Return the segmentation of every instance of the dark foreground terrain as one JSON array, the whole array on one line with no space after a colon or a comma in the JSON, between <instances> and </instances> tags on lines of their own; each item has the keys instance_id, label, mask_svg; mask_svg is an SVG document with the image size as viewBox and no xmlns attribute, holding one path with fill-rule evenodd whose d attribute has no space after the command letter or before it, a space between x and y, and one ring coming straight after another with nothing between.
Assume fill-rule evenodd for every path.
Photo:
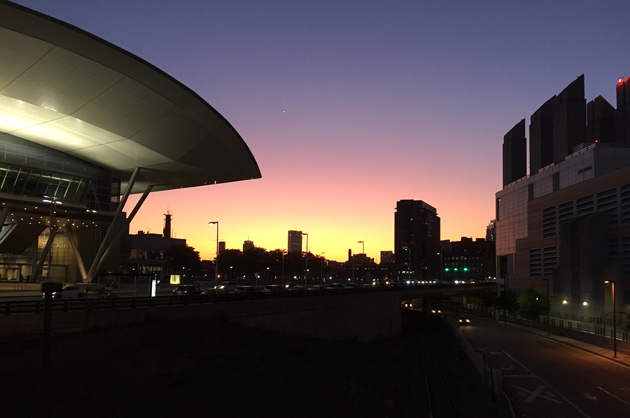
<instances>
[{"instance_id":1,"label":"dark foreground terrain","mask_svg":"<svg viewBox=\"0 0 630 418\"><path fill-rule=\"evenodd\" d=\"M226 321L199 319L182 322L156 322L70 335L55 336L53 340L48 409L45 416L56 417L350 417L427 417L422 366L418 358L417 328L422 328L431 334L442 365L448 372L448 384L455 399L455 409L459 417L496 417L499 411L475 371L459 350L454 338L444 322L435 318L421 321L407 316L404 327L415 332L404 332L399 336L368 343L328 342L246 328ZM0 391L0 418L37 416L41 352L38 341L6 341L1 345L0 373L2 384Z\"/></svg>"}]
</instances>

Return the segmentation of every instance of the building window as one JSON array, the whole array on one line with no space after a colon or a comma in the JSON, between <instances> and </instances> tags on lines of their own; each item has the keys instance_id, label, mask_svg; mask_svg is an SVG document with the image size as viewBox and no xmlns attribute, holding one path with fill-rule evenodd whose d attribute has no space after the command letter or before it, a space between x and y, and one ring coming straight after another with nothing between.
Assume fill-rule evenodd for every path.
<instances>
[{"instance_id":1,"label":"building window","mask_svg":"<svg viewBox=\"0 0 630 418\"><path fill-rule=\"evenodd\" d=\"M530 277L534 278L535 277L542 277L542 262L541 249L530 249Z\"/></svg>"},{"instance_id":2,"label":"building window","mask_svg":"<svg viewBox=\"0 0 630 418\"><path fill-rule=\"evenodd\" d=\"M543 249L543 277L548 278L553 278L553 274L558 265L557 247L547 247Z\"/></svg>"},{"instance_id":3,"label":"building window","mask_svg":"<svg viewBox=\"0 0 630 418\"><path fill-rule=\"evenodd\" d=\"M543 212L543 237L545 238L552 237L556 236L556 206L544 209Z\"/></svg>"},{"instance_id":4,"label":"building window","mask_svg":"<svg viewBox=\"0 0 630 418\"><path fill-rule=\"evenodd\" d=\"M554 192L559 190L560 188L560 173L558 172L553 174L553 179L552 177L553 185L553 190Z\"/></svg>"},{"instance_id":5,"label":"building window","mask_svg":"<svg viewBox=\"0 0 630 418\"><path fill-rule=\"evenodd\" d=\"M576 203L576 216L581 216L585 215L590 214L593 212L593 196L591 195L592 196L588 196L578 199Z\"/></svg>"},{"instance_id":6,"label":"building window","mask_svg":"<svg viewBox=\"0 0 630 418\"><path fill-rule=\"evenodd\" d=\"M572 219L574 215L573 214L573 201L570 201L559 205L558 212L558 219L560 224L561 224Z\"/></svg>"},{"instance_id":7,"label":"building window","mask_svg":"<svg viewBox=\"0 0 630 418\"><path fill-rule=\"evenodd\" d=\"M609 225L614 226L617 222L617 189L610 189L606 191L597 194L597 211L608 212L609 218Z\"/></svg>"}]
</instances>

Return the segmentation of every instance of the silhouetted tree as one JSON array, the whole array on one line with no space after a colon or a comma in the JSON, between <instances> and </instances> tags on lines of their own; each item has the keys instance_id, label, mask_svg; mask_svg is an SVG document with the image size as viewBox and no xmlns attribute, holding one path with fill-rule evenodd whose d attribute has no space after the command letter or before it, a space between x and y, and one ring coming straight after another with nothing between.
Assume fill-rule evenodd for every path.
<instances>
[{"instance_id":1,"label":"silhouetted tree","mask_svg":"<svg viewBox=\"0 0 630 418\"><path fill-rule=\"evenodd\" d=\"M185 268L188 273L197 274L201 269L201 260L198 252L192 247L185 245L173 245L166 251L164 256L167 261L172 267L172 271L180 271Z\"/></svg>"},{"instance_id":2,"label":"silhouetted tree","mask_svg":"<svg viewBox=\"0 0 630 418\"><path fill-rule=\"evenodd\" d=\"M541 312L546 312L547 308L546 296L532 288L529 288L519 295L517 299L518 309L519 313L530 319L538 319Z\"/></svg>"}]
</instances>

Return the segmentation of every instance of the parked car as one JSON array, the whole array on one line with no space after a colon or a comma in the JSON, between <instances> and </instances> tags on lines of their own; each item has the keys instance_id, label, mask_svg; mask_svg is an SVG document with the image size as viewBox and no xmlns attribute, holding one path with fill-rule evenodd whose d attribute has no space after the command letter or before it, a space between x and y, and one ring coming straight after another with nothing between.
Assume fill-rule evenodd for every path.
<instances>
[{"instance_id":1,"label":"parked car","mask_svg":"<svg viewBox=\"0 0 630 418\"><path fill-rule=\"evenodd\" d=\"M283 291L284 289L282 286L278 285L266 285L261 291L264 293L274 293Z\"/></svg>"},{"instance_id":2,"label":"parked car","mask_svg":"<svg viewBox=\"0 0 630 418\"><path fill-rule=\"evenodd\" d=\"M52 297L56 299L68 299L83 298L87 296L86 289L82 288L78 286L64 286L61 291L52 293Z\"/></svg>"},{"instance_id":3,"label":"parked car","mask_svg":"<svg viewBox=\"0 0 630 418\"><path fill-rule=\"evenodd\" d=\"M247 294L256 293L260 292L256 288L252 286L248 286L242 285L243 286L239 286L233 291L236 293Z\"/></svg>"},{"instance_id":4,"label":"parked car","mask_svg":"<svg viewBox=\"0 0 630 418\"><path fill-rule=\"evenodd\" d=\"M181 297L183 297L201 295L201 292L199 287L194 285L177 285L175 289L173 291L174 296Z\"/></svg>"},{"instance_id":5,"label":"parked car","mask_svg":"<svg viewBox=\"0 0 630 418\"><path fill-rule=\"evenodd\" d=\"M231 293L235 291L238 287L237 283L233 281L224 281L218 284L218 293Z\"/></svg>"}]
</instances>

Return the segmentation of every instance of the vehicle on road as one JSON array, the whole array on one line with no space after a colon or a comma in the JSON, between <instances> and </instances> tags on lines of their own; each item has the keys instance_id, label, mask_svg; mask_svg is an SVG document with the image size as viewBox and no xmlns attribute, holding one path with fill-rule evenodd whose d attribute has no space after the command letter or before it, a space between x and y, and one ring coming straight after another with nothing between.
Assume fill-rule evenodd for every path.
<instances>
[{"instance_id":1,"label":"vehicle on road","mask_svg":"<svg viewBox=\"0 0 630 418\"><path fill-rule=\"evenodd\" d=\"M458 321L459 325L462 326L466 326L470 325L471 321L470 321L469 317L465 316L459 316Z\"/></svg>"},{"instance_id":2,"label":"vehicle on road","mask_svg":"<svg viewBox=\"0 0 630 418\"><path fill-rule=\"evenodd\" d=\"M56 299L70 299L83 298L87 296L87 290L78 286L64 286L61 291L52 293L52 297Z\"/></svg>"},{"instance_id":3,"label":"vehicle on road","mask_svg":"<svg viewBox=\"0 0 630 418\"><path fill-rule=\"evenodd\" d=\"M199 287L194 285L177 285L175 289L173 291L174 296L181 297L196 296L201 295L201 291Z\"/></svg>"},{"instance_id":4,"label":"vehicle on road","mask_svg":"<svg viewBox=\"0 0 630 418\"><path fill-rule=\"evenodd\" d=\"M412 301L406 300L405 300L401 302L401 308L404 308L409 309L413 308L413 306Z\"/></svg>"},{"instance_id":5,"label":"vehicle on road","mask_svg":"<svg viewBox=\"0 0 630 418\"><path fill-rule=\"evenodd\" d=\"M224 281L218 284L218 293L232 293L238 288L238 284L236 282L232 281Z\"/></svg>"}]
</instances>

